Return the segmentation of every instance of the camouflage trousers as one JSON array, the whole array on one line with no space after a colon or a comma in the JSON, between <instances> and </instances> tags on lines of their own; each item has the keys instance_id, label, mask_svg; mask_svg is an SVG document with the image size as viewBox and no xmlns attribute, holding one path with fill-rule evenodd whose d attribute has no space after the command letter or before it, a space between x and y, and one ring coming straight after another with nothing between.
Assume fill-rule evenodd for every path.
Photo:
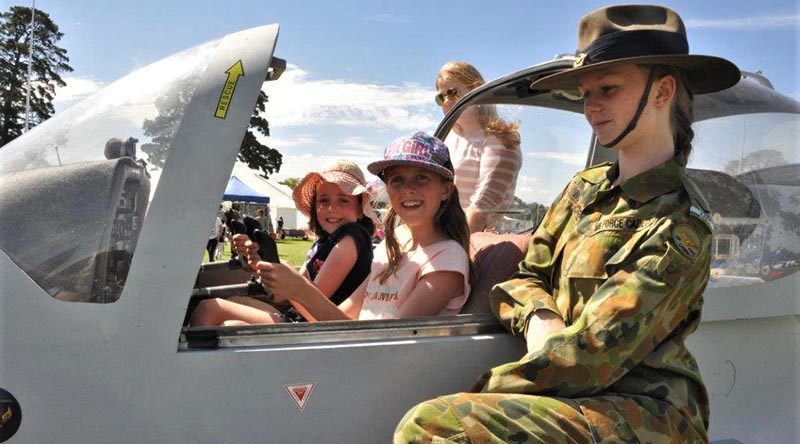
<instances>
[{"instance_id":1,"label":"camouflage trousers","mask_svg":"<svg viewBox=\"0 0 800 444\"><path fill-rule=\"evenodd\" d=\"M394 444L409 443L545 443L549 444L584 443L637 443L642 442L665 443L707 442L704 436L700 436L675 409L662 402L654 402L656 416L644 410L639 416L643 421L638 424L629 424L618 411L625 408L629 418L630 409L641 410L652 406L642 406L629 398L617 396L575 399L557 398L531 395L484 393L460 393L430 400L413 407L401 420L394 434Z\"/></svg>"}]
</instances>

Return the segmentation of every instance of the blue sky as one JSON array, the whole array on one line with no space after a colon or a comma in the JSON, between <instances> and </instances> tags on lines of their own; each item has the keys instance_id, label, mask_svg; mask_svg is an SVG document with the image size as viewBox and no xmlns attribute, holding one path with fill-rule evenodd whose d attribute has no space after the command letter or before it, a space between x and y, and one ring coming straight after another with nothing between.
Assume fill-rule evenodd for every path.
<instances>
[{"instance_id":1,"label":"blue sky","mask_svg":"<svg viewBox=\"0 0 800 444\"><path fill-rule=\"evenodd\" d=\"M371 1L153 1L36 0L36 7L49 13L65 34L60 46L66 47L74 72L65 75L69 87L58 92L58 109L126 74L170 54L241 29L276 22L282 25L275 55L287 59L290 70L269 92L271 99L269 114L273 135L269 144L284 153L288 162L277 178L303 175L303 156L355 157L362 163L381 154L382 145L398 135L418 129L433 130L442 113L433 103L433 81L439 67L449 60L462 59L474 63L488 80L552 58L557 53L573 52L576 44L576 24L581 15L610 2L604 1L435 1L431 0ZM687 25L691 53L724 56L746 71L762 70L780 92L800 99L800 75L798 71L800 31L800 2L793 0L758 2L737 0L689 1L662 1L680 13ZM27 2L2 0L2 11L14 4L31 5Z\"/></svg>"}]
</instances>

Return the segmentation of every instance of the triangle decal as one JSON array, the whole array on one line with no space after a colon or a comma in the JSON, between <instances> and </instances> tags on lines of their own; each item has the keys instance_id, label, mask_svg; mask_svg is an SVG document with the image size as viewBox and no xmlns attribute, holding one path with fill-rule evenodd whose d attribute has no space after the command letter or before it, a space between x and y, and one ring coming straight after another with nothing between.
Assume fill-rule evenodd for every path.
<instances>
[{"instance_id":1,"label":"triangle decal","mask_svg":"<svg viewBox=\"0 0 800 444\"><path fill-rule=\"evenodd\" d=\"M290 396L290 397L298 407L300 411L303 411L306 404L315 386L315 382L308 382L310 383L292 384L283 385Z\"/></svg>"}]
</instances>

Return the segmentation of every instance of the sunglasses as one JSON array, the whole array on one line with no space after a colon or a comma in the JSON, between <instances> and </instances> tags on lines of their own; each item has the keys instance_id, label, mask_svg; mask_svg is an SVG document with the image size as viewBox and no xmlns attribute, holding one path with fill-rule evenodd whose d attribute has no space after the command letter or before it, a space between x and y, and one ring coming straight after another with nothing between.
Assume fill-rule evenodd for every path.
<instances>
[{"instance_id":1,"label":"sunglasses","mask_svg":"<svg viewBox=\"0 0 800 444\"><path fill-rule=\"evenodd\" d=\"M451 88L441 93L435 94L435 101L437 105L442 106L447 99L451 99L456 100L459 98L459 91L455 88Z\"/></svg>"}]
</instances>

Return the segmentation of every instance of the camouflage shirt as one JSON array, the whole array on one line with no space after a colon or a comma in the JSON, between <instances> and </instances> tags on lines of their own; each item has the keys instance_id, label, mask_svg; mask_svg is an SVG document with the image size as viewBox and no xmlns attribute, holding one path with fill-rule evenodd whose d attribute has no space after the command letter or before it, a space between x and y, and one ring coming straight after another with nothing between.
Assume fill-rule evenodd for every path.
<instances>
[{"instance_id":1,"label":"camouflage shirt","mask_svg":"<svg viewBox=\"0 0 800 444\"><path fill-rule=\"evenodd\" d=\"M513 334L524 335L527 319L534 311L547 310L559 315L568 327L549 336L542 348L527 354L519 361L496 367L482 376L472 391L531 394L571 398L586 398L610 394L658 399L674 406L703 437L707 432L709 411L708 398L695 360L683 342L699 325L703 291L709 278L711 229L706 202L686 176L685 169L674 158L613 188L612 184L619 174L618 164L604 164L578 173L555 201L531 239L528 252L515 277L494 287L491 295L493 312ZM615 409L622 418L604 418L616 421L621 419L632 425L643 412Z\"/></svg>"}]
</instances>

